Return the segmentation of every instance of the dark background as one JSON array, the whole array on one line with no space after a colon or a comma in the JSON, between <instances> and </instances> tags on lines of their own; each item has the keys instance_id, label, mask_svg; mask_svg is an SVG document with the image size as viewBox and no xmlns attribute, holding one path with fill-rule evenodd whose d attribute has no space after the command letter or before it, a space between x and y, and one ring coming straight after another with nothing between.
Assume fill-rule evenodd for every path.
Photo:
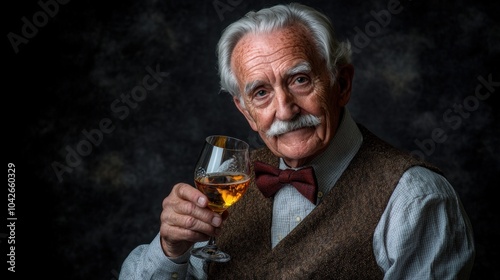
<instances>
[{"instance_id":1,"label":"dark background","mask_svg":"<svg viewBox=\"0 0 500 280\"><path fill-rule=\"evenodd\" d=\"M73 1L59 5L51 17L37 17L39 28L15 51L8 34L22 36L23 17L30 21L43 10L37 1L9 1L3 4L3 60L4 147L7 162L16 164L15 236L16 273L8 273L8 279L23 275L47 276L51 279L117 279L121 264L131 250L140 244L149 243L158 231L162 200L169 192L172 185L180 181L192 182L192 168L204 137L210 134L224 133L245 139L255 146L261 144L233 105L230 96L218 93L215 46L223 28L250 10L272 5L281 1L129 1ZM325 1L302 1L324 12L332 18L339 37L350 40L357 49L353 56L355 75L352 99L348 106L355 119L395 146L414 152L442 168L460 196L474 228L477 253L472 279L499 279L499 228L497 203L499 163L499 84L491 85L489 97L480 100L474 95L481 78L499 83L500 34L498 1L401 1L400 13L394 14L378 30L374 13L388 9L389 0L371 1ZM145 94L125 113L121 95L130 95L148 73L147 67L169 74L156 87ZM111 120L113 131L102 135L96 145L85 146L85 131L98 131L101 120ZM0 233L3 260L8 253L7 238L11 233L5 227ZM447 138L440 143L431 140L433 130L440 128ZM66 161L68 150L78 150L89 154ZM68 168L59 179L53 168L54 164ZM362 41L358 30L371 34ZM458 104L465 110L453 112ZM486 95L487 89L483 87L479 93Z\"/></svg>"}]
</instances>

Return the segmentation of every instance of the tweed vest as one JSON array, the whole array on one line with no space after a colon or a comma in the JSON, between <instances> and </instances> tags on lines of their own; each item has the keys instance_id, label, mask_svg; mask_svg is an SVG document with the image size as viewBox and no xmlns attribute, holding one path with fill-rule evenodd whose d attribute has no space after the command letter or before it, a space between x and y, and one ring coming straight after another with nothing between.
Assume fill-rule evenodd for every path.
<instances>
[{"instance_id":1,"label":"tweed vest","mask_svg":"<svg viewBox=\"0 0 500 280\"><path fill-rule=\"evenodd\" d=\"M271 224L273 204L272 198L265 198L260 192L253 181L243 198L229 209L230 214L217 241L218 246L232 256L228 263L209 263L209 279L375 279L383 279L383 273L376 262L373 251L373 237L374 231L393 191L403 173L412 166L420 165L439 172L436 168L418 160L384 142L359 124L363 137L363 142L358 152L331 190L310 214L273 248L271 248ZM252 160L260 160L275 166L279 166L279 159L265 147L252 152Z\"/></svg>"}]
</instances>

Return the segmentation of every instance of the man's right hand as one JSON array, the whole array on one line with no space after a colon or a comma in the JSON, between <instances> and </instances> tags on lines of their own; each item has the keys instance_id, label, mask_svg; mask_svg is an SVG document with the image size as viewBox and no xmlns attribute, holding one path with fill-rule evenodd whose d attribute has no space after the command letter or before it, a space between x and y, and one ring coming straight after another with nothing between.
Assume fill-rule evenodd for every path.
<instances>
[{"instance_id":1,"label":"man's right hand","mask_svg":"<svg viewBox=\"0 0 500 280\"><path fill-rule=\"evenodd\" d=\"M207 207L208 203L207 197L197 189L190 185L185 183L177 183L172 189L169 195L163 201L162 205L163 209L160 216L161 223L160 228L161 245L164 253L168 257L177 257L185 253L194 243L208 240L210 236L216 236L220 231L220 227L224 218Z\"/></svg>"}]
</instances>

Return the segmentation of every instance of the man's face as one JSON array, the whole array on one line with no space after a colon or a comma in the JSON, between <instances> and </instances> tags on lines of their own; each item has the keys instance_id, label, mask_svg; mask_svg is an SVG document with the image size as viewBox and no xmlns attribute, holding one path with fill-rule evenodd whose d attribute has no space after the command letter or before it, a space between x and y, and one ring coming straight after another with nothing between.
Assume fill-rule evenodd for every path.
<instances>
[{"instance_id":1,"label":"man's face","mask_svg":"<svg viewBox=\"0 0 500 280\"><path fill-rule=\"evenodd\" d=\"M266 34L247 34L237 43L231 58L231 66L237 79L242 99L234 98L234 102L238 108L245 116L253 130L257 131L265 143L274 154L283 158L290 167L297 167L305 164L325 149L335 133L338 125L341 109L348 102L350 93L350 84L352 77L352 67L347 66L347 71L340 71L339 76L347 80L348 85L347 90L339 85L347 81L331 83L326 62L318 54L307 32L299 26L293 26ZM308 115L316 117L320 124L306 121L287 128L286 124ZM271 126L277 122L283 122L285 130L275 129ZM276 132L269 137L268 132Z\"/></svg>"}]
</instances>

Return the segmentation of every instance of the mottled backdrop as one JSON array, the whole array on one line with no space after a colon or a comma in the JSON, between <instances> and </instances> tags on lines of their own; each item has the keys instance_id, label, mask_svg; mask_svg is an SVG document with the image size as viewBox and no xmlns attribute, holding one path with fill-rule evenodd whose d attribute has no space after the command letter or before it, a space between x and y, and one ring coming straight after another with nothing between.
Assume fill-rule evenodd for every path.
<instances>
[{"instance_id":1,"label":"mottled backdrop","mask_svg":"<svg viewBox=\"0 0 500 280\"><path fill-rule=\"evenodd\" d=\"M7 1L3 8L3 53L4 147L7 161L16 166L15 229L5 227L0 233L3 260L10 252L8 240L15 240L15 274L9 272L9 277L29 274L52 279L117 279L121 264L131 250L139 244L149 243L158 231L162 199L168 194L172 185L180 181L192 182L192 168L204 137L210 134L224 133L246 139L254 146L261 145L226 94L218 94L215 48L219 36L224 27L250 10L278 3L274 1L211 0L205 1L130 1L41 0L37 1ZM475 232L477 256L472 279L499 279L499 227L497 194L499 183L499 111L500 75L498 67L500 50L499 1L404 1L388 0L366 1L326 1L304 1L331 16L340 38L350 40L354 48L355 79L350 109L356 119L390 143L440 166L454 186L470 216ZM12 266L4 261L4 269Z\"/></svg>"}]
</instances>

